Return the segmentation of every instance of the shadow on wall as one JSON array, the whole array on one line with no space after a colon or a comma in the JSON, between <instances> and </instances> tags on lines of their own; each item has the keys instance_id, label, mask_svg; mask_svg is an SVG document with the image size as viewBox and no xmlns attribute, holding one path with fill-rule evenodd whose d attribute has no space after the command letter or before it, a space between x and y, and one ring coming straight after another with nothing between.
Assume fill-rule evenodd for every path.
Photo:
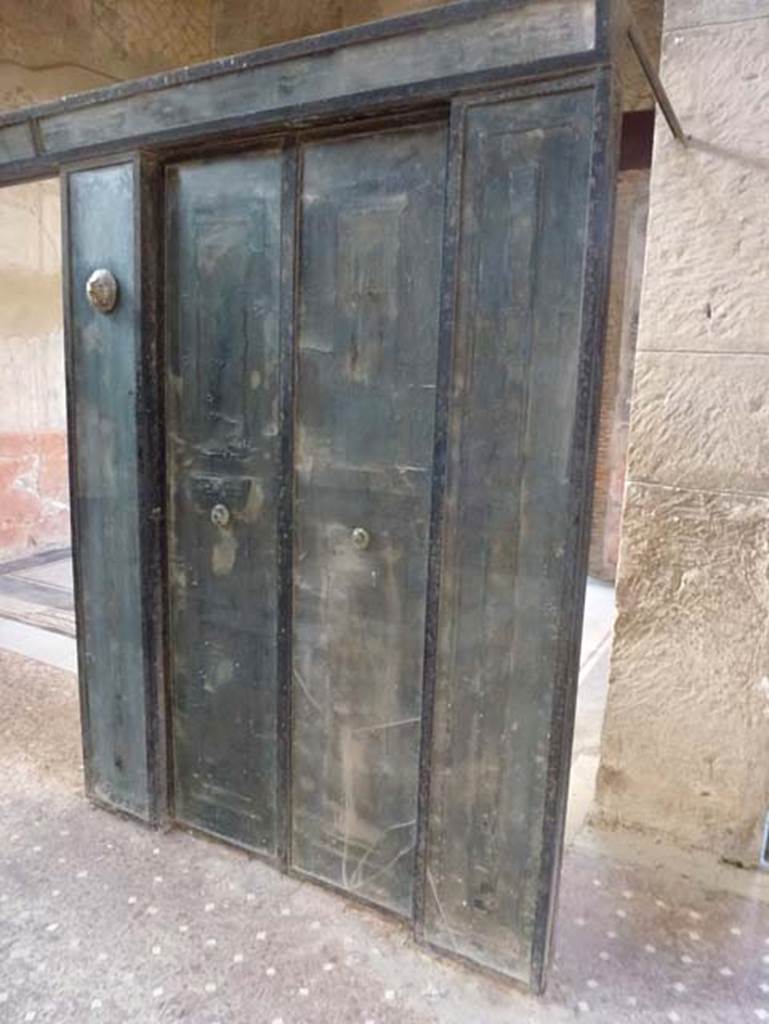
<instances>
[{"instance_id":1,"label":"shadow on wall","mask_svg":"<svg viewBox=\"0 0 769 1024\"><path fill-rule=\"evenodd\" d=\"M0 189L0 559L43 545L69 543L69 529L64 360L61 297L60 208L58 180Z\"/></svg>"}]
</instances>

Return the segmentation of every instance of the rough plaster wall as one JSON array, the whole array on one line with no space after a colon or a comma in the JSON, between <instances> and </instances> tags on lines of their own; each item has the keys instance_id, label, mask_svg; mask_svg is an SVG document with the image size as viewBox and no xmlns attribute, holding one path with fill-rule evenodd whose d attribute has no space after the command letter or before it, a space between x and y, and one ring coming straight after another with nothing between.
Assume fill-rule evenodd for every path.
<instances>
[{"instance_id":1,"label":"rough plaster wall","mask_svg":"<svg viewBox=\"0 0 769 1024\"><path fill-rule=\"evenodd\" d=\"M705 848L727 859L756 864L769 797L769 321L769 8L765 0L668 0L663 47L662 74L692 143L683 150L658 122L652 178L648 245L632 415L630 463L619 571L617 625L599 779L597 816L602 822L664 833L682 844Z\"/></svg>"},{"instance_id":2,"label":"rough plaster wall","mask_svg":"<svg viewBox=\"0 0 769 1024\"><path fill-rule=\"evenodd\" d=\"M56 183L42 182L0 191L0 552L9 553L51 541L65 542L69 530L65 428L63 353L60 301L59 200Z\"/></svg>"},{"instance_id":3,"label":"rough plaster wall","mask_svg":"<svg viewBox=\"0 0 769 1024\"><path fill-rule=\"evenodd\" d=\"M443 0L297 0L277 4L270 0L212 0L212 55L223 55L332 30L359 23L440 5Z\"/></svg>"},{"instance_id":4,"label":"rough plaster wall","mask_svg":"<svg viewBox=\"0 0 769 1024\"><path fill-rule=\"evenodd\" d=\"M594 491L589 567L590 574L601 579L613 581L616 574L625 473L632 384L645 245L649 179L649 170L629 170L621 173L618 179L608 312Z\"/></svg>"},{"instance_id":5,"label":"rough plaster wall","mask_svg":"<svg viewBox=\"0 0 769 1024\"><path fill-rule=\"evenodd\" d=\"M207 59L210 47L210 0L124 0L120 4L110 0L4 0L0 6L0 64L11 62L23 69L39 68L69 72L86 70L100 78L99 85L110 79L118 80Z\"/></svg>"},{"instance_id":6,"label":"rough plaster wall","mask_svg":"<svg viewBox=\"0 0 769 1024\"><path fill-rule=\"evenodd\" d=\"M212 38L212 55L216 56L253 49L306 35L315 34L340 27L343 22L343 0L315 0L311 3L305 2L291 2L275 3L271 0L212 0Z\"/></svg>"}]
</instances>

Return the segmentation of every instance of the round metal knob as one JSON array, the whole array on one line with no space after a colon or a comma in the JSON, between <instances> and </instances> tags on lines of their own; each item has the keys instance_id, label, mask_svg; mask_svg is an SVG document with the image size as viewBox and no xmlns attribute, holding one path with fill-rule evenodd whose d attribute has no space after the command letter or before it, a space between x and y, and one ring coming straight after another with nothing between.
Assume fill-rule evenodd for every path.
<instances>
[{"instance_id":1,"label":"round metal knob","mask_svg":"<svg viewBox=\"0 0 769 1024\"><path fill-rule=\"evenodd\" d=\"M219 503L213 506L210 513L210 519L213 524L220 527L224 527L227 526L230 520L230 512L226 505Z\"/></svg>"},{"instance_id":2,"label":"round metal knob","mask_svg":"<svg viewBox=\"0 0 769 1024\"><path fill-rule=\"evenodd\" d=\"M352 531L352 541L355 547L360 550L364 550L369 547L371 539L369 532L364 527L355 527Z\"/></svg>"},{"instance_id":3,"label":"round metal knob","mask_svg":"<svg viewBox=\"0 0 769 1024\"><path fill-rule=\"evenodd\" d=\"M95 311L105 314L110 313L116 307L118 296L118 284L113 274L105 268L99 268L92 273L87 280L85 288L88 301Z\"/></svg>"}]
</instances>

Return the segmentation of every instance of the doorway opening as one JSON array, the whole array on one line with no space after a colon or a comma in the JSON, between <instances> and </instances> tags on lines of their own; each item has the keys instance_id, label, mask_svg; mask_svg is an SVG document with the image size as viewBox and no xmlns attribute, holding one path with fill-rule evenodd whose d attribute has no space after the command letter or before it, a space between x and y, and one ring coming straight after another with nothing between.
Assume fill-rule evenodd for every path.
<instances>
[{"instance_id":1,"label":"doorway opening","mask_svg":"<svg viewBox=\"0 0 769 1024\"><path fill-rule=\"evenodd\" d=\"M61 244L59 182L54 179L0 189L0 691L3 708L0 757L4 763L0 786L13 785L22 766L31 763L55 772L70 789L82 788L75 626L70 532L63 324L61 294Z\"/></svg>"}]
</instances>

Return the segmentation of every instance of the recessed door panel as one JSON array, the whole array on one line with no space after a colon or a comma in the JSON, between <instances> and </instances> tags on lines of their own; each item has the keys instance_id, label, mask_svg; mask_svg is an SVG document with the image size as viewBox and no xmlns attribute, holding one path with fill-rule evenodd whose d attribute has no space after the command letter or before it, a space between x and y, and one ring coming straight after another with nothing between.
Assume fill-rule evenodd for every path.
<instances>
[{"instance_id":1,"label":"recessed door panel","mask_svg":"<svg viewBox=\"0 0 769 1024\"><path fill-rule=\"evenodd\" d=\"M167 182L168 453L170 514L171 631L175 815L179 820L272 855L276 849L277 646L279 438L279 335L282 157L272 152L183 164L170 169Z\"/></svg>"},{"instance_id":2,"label":"recessed door panel","mask_svg":"<svg viewBox=\"0 0 769 1024\"><path fill-rule=\"evenodd\" d=\"M578 510L573 499L572 461L579 420L587 414L588 396L580 392L582 317L593 126L594 91L584 90L468 107L465 123L464 176L461 202L454 397L450 429L448 492L443 547L428 842L425 932L433 944L529 982L533 958L541 957L555 840L545 838L554 782L549 776L551 750L561 739L552 733L556 690L564 688L571 637L571 578Z\"/></svg>"},{"instance_id":3,"label":"recessed door panel","mask_svg":"<svg viewBox=\"0 0 769 1024\"><path fill-rule=\"evenodd\" d=\"M295 868L404 914L410 913L415 844L428 537L433 449L446 141L443 127L426 127L307 146L304 150L300 248L295 509L292 791L292 861Z\"/></svg>"}]
</instances>

